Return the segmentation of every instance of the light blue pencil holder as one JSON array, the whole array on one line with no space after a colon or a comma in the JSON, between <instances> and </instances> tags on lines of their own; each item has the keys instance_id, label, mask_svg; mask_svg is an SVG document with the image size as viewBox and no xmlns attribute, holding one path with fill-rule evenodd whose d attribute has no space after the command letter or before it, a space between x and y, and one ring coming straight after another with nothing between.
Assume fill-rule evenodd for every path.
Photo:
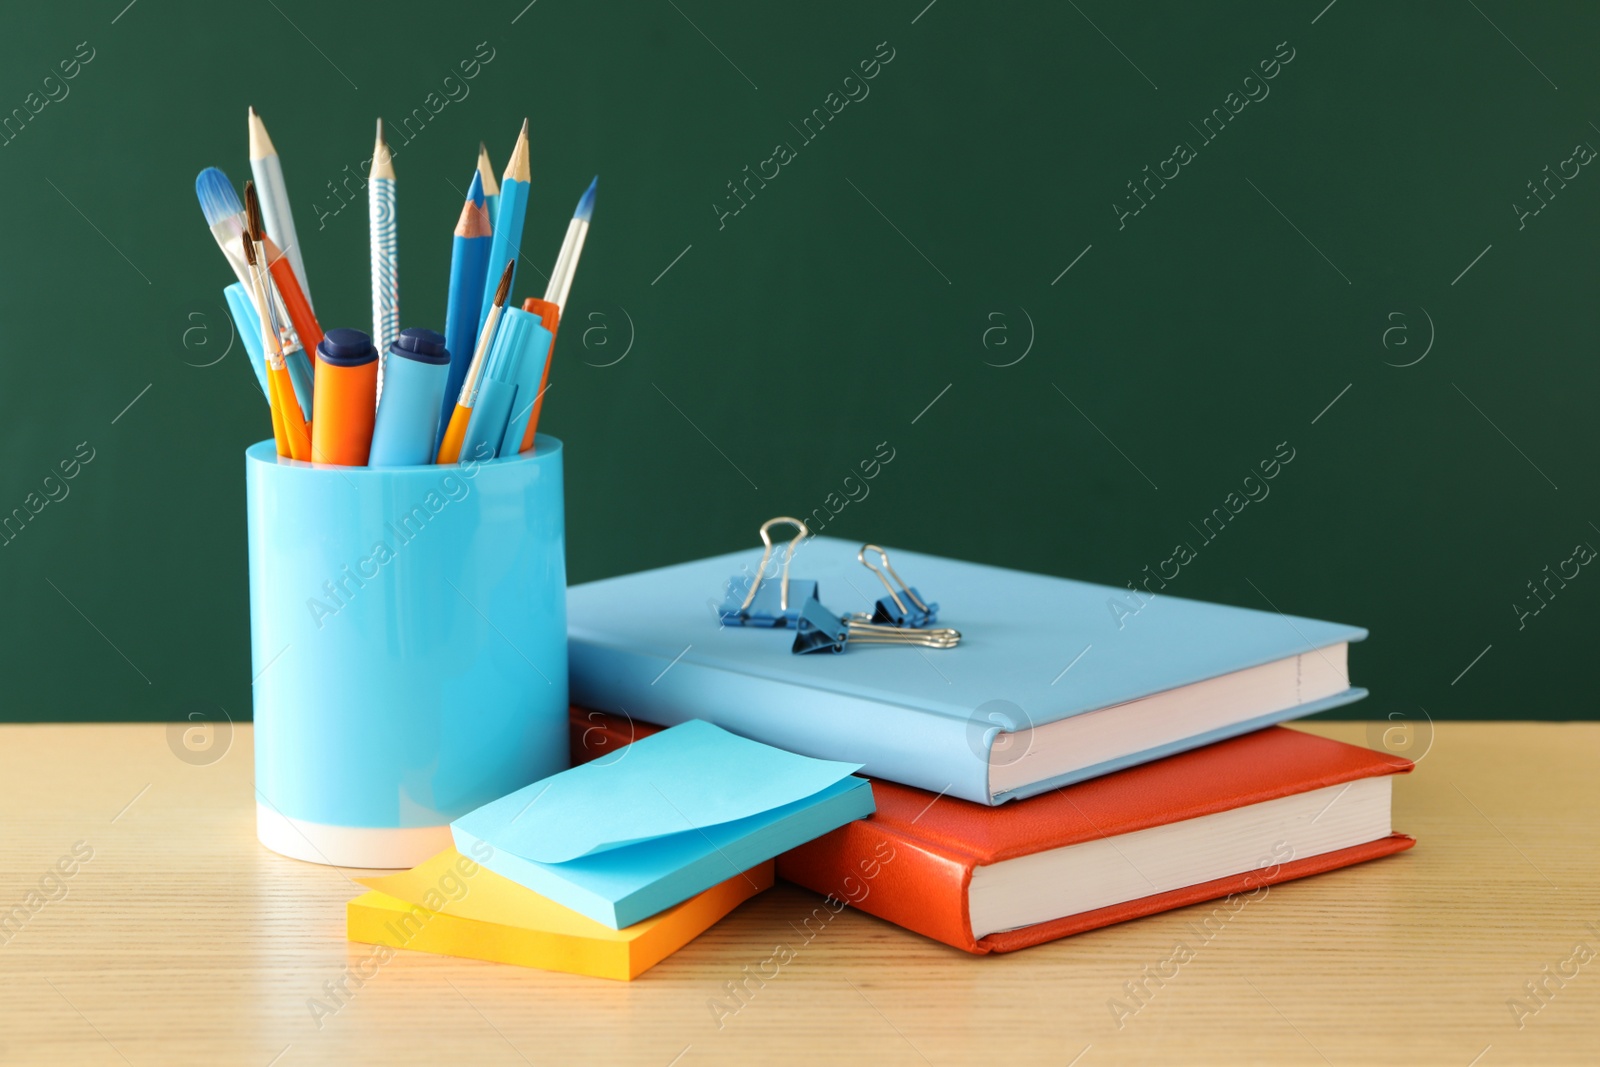
<instances>
[{"instance_id":1,"label":"light blue pencil holder","mask_svg":"<svg viewBox=\"0 0 1600 1067\"><path fill-rule=\"evenodd\" d=\"M270 439L246 449L246 474L258 838L266 847L298 859L347 867L411 868L451 844L449 822L468 811L569 765L562 445L541 434L530 453L487 462L374 469L317 465L279 458Z\"/></svg>"}]
</instances>

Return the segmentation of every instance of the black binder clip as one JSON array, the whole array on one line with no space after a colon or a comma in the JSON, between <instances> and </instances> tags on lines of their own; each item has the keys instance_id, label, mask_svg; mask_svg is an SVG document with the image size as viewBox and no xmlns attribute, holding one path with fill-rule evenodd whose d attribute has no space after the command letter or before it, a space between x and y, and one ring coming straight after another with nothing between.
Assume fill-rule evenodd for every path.
<instances>
[{"instance_id":1,"label":"black binder clip","mask_svg":"<svg viewBox=\"0 0 1600 1067\"><path fill-rule=\"evenodd\" d=\"M803 521L788 517L776 517L762 524L759 532L765 548L757 570L753 576L735 576L728 580L719 616L723 625L781 628L798 627L804 605L817 602L817 582L805 580L790 580L789 569L796 548L810 533ZM779 583L763 582L774 548L769 532L772 525L791 524L798 532L786 547Z\"/></svg>"},{"instance_id":2,"label":"black binder clip","mask_svg":"<svg viewBox=\"0 0 1600 1067\"><path fill-rule=\"evenodd\" d=\"M858 560L878 578L889 594L877 600L871 619L873 623L902 627L921 628L932 626L937 620L938 604L924 601L916 589L907 585L894 569L884 549L872 544L864 544L858 552ZM865 558L868 552L876 552L882 565L882 571ZM898 593L890 581L890 575L899 586Z\"/></svg>"}]
</instances>

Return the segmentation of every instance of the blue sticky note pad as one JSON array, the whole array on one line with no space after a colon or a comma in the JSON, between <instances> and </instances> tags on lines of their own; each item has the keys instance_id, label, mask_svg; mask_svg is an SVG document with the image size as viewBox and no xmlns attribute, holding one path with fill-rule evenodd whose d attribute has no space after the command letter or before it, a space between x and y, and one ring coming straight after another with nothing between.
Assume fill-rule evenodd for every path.
<instances>
[{"instance_id":1,"label":"blue sticky note pad","mask_svg":"<svg viewBox=\"0 0 1600 1067\"><path fill-rule=\"evenodd\" d=\"M616 930L632 925L780 853L874 811L869 782L851 775L859 765L812 759L745 739L696 719L633 743L608 762L584 764L542 780L472 811L452 824L455 846L495 872Z\"/></svg>"}]
</instances>

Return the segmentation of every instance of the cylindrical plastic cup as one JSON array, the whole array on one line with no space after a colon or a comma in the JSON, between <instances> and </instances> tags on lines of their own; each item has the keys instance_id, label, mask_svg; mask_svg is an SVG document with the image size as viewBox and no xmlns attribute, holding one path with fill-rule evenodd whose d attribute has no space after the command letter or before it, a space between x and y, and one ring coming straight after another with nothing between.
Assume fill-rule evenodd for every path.
<instances>
[{"instance_id":1,"label":"cylindrical plastic cup","mask_svg":"<svg viewBox=\"0 0 1600 1067\"><path fill-rule=\"evenodd\" d=\"M270 439L246 451L247 503L258 839L270 849L299 859L341 866L383 868L411 867L450 845L449 822L471 809L567 767L567 682L562 445L541 434L536 451L494 461L377 469L307 464L278 457Z\"/></svg>"}]
</instances>

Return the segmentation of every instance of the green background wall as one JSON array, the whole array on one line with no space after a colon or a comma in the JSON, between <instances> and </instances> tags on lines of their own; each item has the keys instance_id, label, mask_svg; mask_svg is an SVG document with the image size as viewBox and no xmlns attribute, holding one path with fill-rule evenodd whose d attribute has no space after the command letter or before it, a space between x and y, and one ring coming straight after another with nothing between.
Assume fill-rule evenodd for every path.
<instances>
[{"instance_id":1,"label":"green background wall","mask_svg":"<svg viewBox=\"0 0 1600 1067\"><path fill-rule=\"evenodd\" d=\"M895 457L822 532L1122 585L1187 541L1200 548L1168 592L1363 624L1373 636L1352 655L1355 679L1374 691L1356 717L1568 718L1595 714L1586 682L1600 581L1584 568L1536 615L1528 586L1600 536L1593 430L1599 173L1574 159L1575 144L1600 145L1600 12L1574 4L1193 4L727 3L720 0L355 5L285 0L249 5L109 0L0 15L0 114L63 91L0 145L0 323L0 515L43 498L45 477L84 442L94 458L0 550L0 719L168 719L201 706L250 713L242 449L270 433L267 412L220 304L229 274L201 221L191 183L208 163L246 178L246 105L260 109L283 156L314 294L324 326L369 324L364 204L317 219L329 183L370 154L372 124L468 91L397 143L404 321L442 326L451 229L480 137L502 168L522 116L532 116L534 191L524 248L546 270L584 183L602 175L595 223L565 319L543 428L567 441L569 577L576 582L751 545L763 518L839 505L847 476L885 441ZM1284 442L1295 458L1212 542L1193 529ZM793 128L878 50L894 57L810 143ZM796 154L737 216L725 185L770 157L780 141ZM1195 154L1137 215L1126 183L1166 165L1179 141ZM1260 95L1208 142L1195 127L1247 91ZM1536 216L1528 181L1578 170ZM492 58L464 88L444 80L481 45ZM59 61L93 51L72 81L44 83ZM1261 61L1293 53L1268 83L1244 82ZM517 298L543 286L525 267Z\"/></svg>"}]
</instances>

